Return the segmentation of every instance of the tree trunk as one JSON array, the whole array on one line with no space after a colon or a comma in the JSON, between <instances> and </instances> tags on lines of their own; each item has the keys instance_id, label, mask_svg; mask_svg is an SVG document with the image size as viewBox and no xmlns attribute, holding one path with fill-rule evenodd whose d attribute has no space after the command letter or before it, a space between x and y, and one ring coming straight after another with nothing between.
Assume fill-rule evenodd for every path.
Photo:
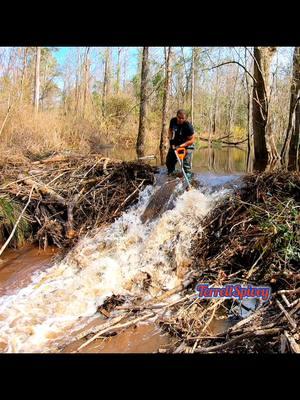
<instances>
[{"instance_id":1,"label":"tree trunk","mask_svg":"<svg viewBox=\"0 0 300 400\"><path fill-rule=\"evenodd\" d=\"M183 95L184 109L189 102L189 91L191 75L191 69L189 72L187 68L187 63L184 54L184 49L185 48L181 47L181 51L183 62L184 71L185 77L185 84L183 90Z\"/></svg>"},{"instance_id":2,"label":"tree trunk","mask_svg":"<svg viewBox=\"0 0 300 400\"><path fill-rule=\"evenodd\" d=\"M28 47L25 47L23 51L23 63L21 79L20 86L20 102L21 104L23 100L24 86L24 82L26 74L27 65L27 61Z\"/></svg>"},{"instance_id":3,"label":"tree trunk","mask_svg":"<svg viewBox=\"0 0 300 400\"><path fill-rule=\"evenodd\" d=\"M90 49L90 47L87 47L86 50L84 58L84 85L83 104L83 118L85 118L86 112L86 108L87 100L89 85L89 61L88 56Z\"/></svg>"},{"instance_id":4,"label":"tree trunk","mask_svg":"<svg viewBox=\"0 0 300 400\"><path fill-rule=\"evenodd\" d=\"M288 125L285 140L282 148L281 155L282 158L285 162L288 154L289 156L289 165L293 164L293 157L295 161L298 157L298 148L297 143L300 140L296 138L299 133L299 117L300 77L300 47L295 47L294 51L293 60L293 65L292 80L290 92L290 103Z\"/></svg>"},{"instance_id":5,"label":"tree trunk","mask_svg":"<svg viewBox=\"0 0 300 400\"><path fill-rule=\"evenodd\" d=\"M193 46L192 51L191 70L191 123L194 124L194 95L195 77L195 50Z\"/></svg>"},{"instance_id":6,"label":"tree trunk","mask_svg":"<svg viewBox=\"0 0 300 400\"><path fill-rule=\"evenodd\" d=\"M118 48L117 65L116 82L116 94L118 94L120 89L120 85L121 69L121 54L122 48L120 47Z\"/></svg>"},{"instance_id":7,"label":"tree trunk","mask_svg":"<svg viewBox=\"0 0 300 400\"><path fill-rule=\"evenodd\" d=\"M110 49L108 48L107 47L105 52L104 67L104 79L103 86L102 103L102 107L103 115L107 114L106 113L106 109L107 97L109 95L110 85Z\"/></svg>"},{"instance_id":8,"label":"tree trunk","mask_svg":"<svg viewBox=\"0 0 300 400\"><path fill-rule=\"evenodd\" d=\"M254 147L255 161L266 160L272 161L271 160L279 158L276 148L270 120L269 109L270 83L270 67L272 59L277 49L273 47L254 47L254 78L252 104L252 114L254 138Z\"/></svg>"},{"instance_id":9,"label":"tree trunk","mask_svg":"<svg viewBox=\"0 0 300 400\"><path fill-rule=\"evenodd\" d=\"M233 89L229 97L227 113L226 130L224 131L228 134L228 138L230 138L231 134L232 126L234 123L235 110L236 98L236 90L239 72L237 68L237 71L235 77L233 77L234 82L233 83Z\"/></svg>"},{"instance_id":10,"label":"tree trunk","mask_svg":"<svg viewBox=\"0 0 300 400\"><path fill-rule=\"evenodd\" d=\"M78 47L77 52L77 66L76 73L75 90L75 114L77 114L79 106L79 99L80 91L79 87L80 63L80 50Z\"/></svg>"},{"instance_id":11,"label":"tree trunk","mask_svg":"<svg viewBox=\"0 0 300 400\"><path fill-rule=\"evenodd\" d=\"M145 144L145 127L146 119L147 105L148 85L149 63L148 59L149 57L149 47L143 47L142 65L141 76L141 83L140 104L140 108L139 125L137 141L136 146L138 157L144 156Z\"/></svg>"},{"instance_id":12,"label":"tree trunk","mask_svg":"<svg viewBox=\"0 0 300 400\"><path fill-rule=\"evenodd\" d=\"M39 106L40 88L40 63L41 51L41 47L36 47L36 54L35 73L35 81L34 100L34 110L36 114L38 111Z\"/></svg>"},{"instance_id":13,"label":"tree trunk","mask_svg":"<svg viewBox=\"0 0 300 400\"><path fill-rule=\"evenodd\" d=\"M251 112L251 95L248 81L248 77L246 73L245 76L247 88L247 172L251 172L250 169L251 169L250 162L252 155L252 141Z\"/></svg>"},{"instance_id":14,"label":"tree trunk","mask_svg":"<svg viewBox=\"0 0 300 400\"><path fill-rule=\"evenodd\" d=\"M219 95L218 97L219 89L219 72L217 68L216 75L217 73L216 83L216 87L214 99L213 111L212 126L212 130L213 136L215 136L216 130L216 125L218 110L218 105Z\"/></svg>"},{"instance_id":15,"label":"tree trunk","mask_svg":"<svg viewBox=\"0 0 300 400\"><path fill-rule=\"evenodd\" d=\"M160 146L161 158L163 164L165 159L168 143L168 134L167 117L168 113L170 96L171 76L171 65L172 51L172 47L169 47L166 55L165 62L165 73L164 92L163 99L162 122L162 128L160 142Z\"/></svg>"},{"instance_id":16,"label":"tree trunk","mask_svg":"<svg viewBox=\"0 0 300 400\"><path fill-rule=\"evenodd\" d=\"M300 139L299 141L300 133L300 107L299 96L298 99L297 104L295 110L294 125L291 137L289 151L289 169L294 169L299 170L299 151Z\"/></svg>"},{"instance_id":17,"label":"tree trunk","mask_svg":"<svg viewBox=\"0 0 300 400\"><path fill-rule=\"evenodd\" d=\"M126 88L127 80L127 74L128 58L128 49L126 48L124 48L123 59L123 90L127 89Z\"/></svg>"}]
</instances>

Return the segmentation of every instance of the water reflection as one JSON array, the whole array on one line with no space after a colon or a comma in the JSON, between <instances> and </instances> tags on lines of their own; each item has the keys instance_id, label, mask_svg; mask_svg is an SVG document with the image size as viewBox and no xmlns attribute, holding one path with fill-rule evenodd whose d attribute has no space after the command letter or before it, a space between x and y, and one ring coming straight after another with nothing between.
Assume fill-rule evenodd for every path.
<instances>
[{"instance_id":1,"label":"water reflection","mask_svg":"<svg viewBox=\"0 0 300 400\"><path fill-rule=\"evenodd\" d=\"M252 161L251 159L247 168L247 147L228 146L216 147L204 145L199 148L194 150L193 159L193 171L197 173L204 172L222 173L249 172L252 170ZM112 148L105 148L101 153L106 156L112 158L121 159L125 161L136 160L137 156L136 151L134 147L125 149L119 145ZM161 161L161 155L159 151L154 149L145 152L145 156L154 155L153 159L145 159L146 162L156 166L164 165Z\"/></svg>"}]
</instances>

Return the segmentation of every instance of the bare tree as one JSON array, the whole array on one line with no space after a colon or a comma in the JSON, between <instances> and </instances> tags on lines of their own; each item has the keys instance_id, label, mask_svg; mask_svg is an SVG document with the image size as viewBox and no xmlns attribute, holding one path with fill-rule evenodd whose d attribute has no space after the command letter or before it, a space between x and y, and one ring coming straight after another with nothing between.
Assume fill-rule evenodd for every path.
<instances>
[{"instance_id":1,"label":"bare tree","mask_svg":"<svg viewBox=\"0 0 300 400\"><path fill-rule=\"evenodd\" d=\"M105 110L106 108L107 98L109 94L110 90L110 77L111 73L110 68L110 49L108 46L105 51L104 62L104 77L103 86L102 101L102 105L103 115L107 114L106 113Z\"/></svg>"},{"instance_id":2,"label":"bare tree","mask_svg":"<svg viewBox=\"0 0 300 400\"><path fill-rule=\"evenodd\" d=\"M80 50L78 47L77 52L77 66L76 71L75 90L75 114L77 114L79 106L80 94L80 65L81 67L80 60Z\"/></svg>"},{"instance_id":3,"label":"bare tree","mask_svg":"<svg viewBox=\"0 0 300 400\"><path fill-rule=\"evenodd\" d=\"M169 106L170 95L171 79L171 74L172 70L171 67L172 51L172 47L168 47L165 53L165 77L164 88L163 99L162 122L162 126L160 142L160 150L161 154L162 162L164 162L165 155L167 148L167 117Z\"/></svg>"},{"instance_id":4,"label":"bare tree","mask_svg":"<svg viewBox=\"0 0 300 400\"><path fill-rule=\"evenodd\" d=\"M122 86L124 91L126 87L127 76L128 58L128 48L123 48L123 80Z\"/></svg>"},{"instance_id":5,"label":"bare tree","mask_svg":"<svg viewBox=\"0 0 300 400\"><path fill-rule=\"evenodd\" d=\"M247 166L247 172L250 172L252 166L250 162L252 156L253 142L252 144L253 138L252 124L251 115L252 111L251 92L251 82L253 85L253 79L250 83L249 81L249 77L245 70L244 74L244 78L246 86L247 98ZM245 61L245 66L247 66L247 50L245 47L244 52Z\"/></svg>"},{"instance_id":6,"label":"bare tree","mask_svg":"<svg viewBox=\"0 0 300 400\"><path fill-rule=\"evenodd\" d=\"M213 109L212 126L212 130L213 136L215 135L216 131L216 125L218 112L219 100L219 69L217 69L216 76L216 84L214 100L213 105Z\"/></svg>"},{"instance_id":7,"label":"bare tree","mask_svg":"<svg viewBox=\"0 0 300 400\"><path fill-rule=\"evenodd\" d=\"M226 132L228 135L228 137L230 137L233 123L234 123L235 108L235 104L237 100L236 92L238 77L239 72L237 67L235 75L230 76L230 82L231 84L233 79L233 89L230 94L230 90L229 92L229 100L227 103L226 128Z\"/></svg>"},{"instance_id":8,"label":"bare tree","mask_svg":"<svg viewBox=\"0 0 300 400\"><path fill-rule=\"evenodd\" d=\"M281 152L281 157L285 162L288 154L289 156L289 163L291 167L295 162L298 158L299 144L299 120L300 104L299 106L300 98L300 47L295 47L294 51L293 60L292 83L291 81L290 98L289 114L288 125L285 140Z\"/></svg>"},{"instance_id":9,"label":"bare tree","mask_svg":"<svg viewBox=\"0 0 300 400\"><path fill-rule=\"evenodd\" d=\"M273 47L254 47L254 79L252 103L252 114L254 138L254 148L255 158L257 161L278 159L279 157L276 147L273 134L269 110L270 90L270 68L273 57L277 49Z\"/></svg>"},{"instance_id":10,"label":"bare tree","mask_svg":"<svg viewBox=\"0 0 300 400\"><path fill-rule=\"evenodd\" d=\"M23 50L23 63L21 76L20 89L20 95L19 97L21 104L23 100L24 86L24 82L26 75L27 63L28 47L25 47Z\"/></svg>"},{"instance_id":11,"label":"bare tree","mask_svg":"<svg viewBox=\"0 0 300 400\"><path fill-rule=\"evenodd\" d=\"M34 108L36 114L38 111L39 106L40 86L40 65L41 51L41 47L36 47L36 53L35 72L35 81L34 100Z\"/></svg>"},{"instance_id":12,"label":"bare tree","mask_svg":"<svg viewBox=\"0 0 300 400\"><path fill-rule=\"evenodd\" d=\"M122 49L120 46L118 49L117 61L116 82L116 94L118 94L120 89L120 85L121 69L121 55Z\"/></svg>"},{"instance_id":13,"label":"bare tree","mask_svg":"<svg viewBox=\"0 0 300 400\"><path fill-rule=\"evenodd\" d=\"M300 134L300 101L299 103L300 98L298 96L297 106L296 104L295 111L295 118L294 116L295 121L294 126L291 137L289 153L289 168L291 169L295 169L299 170L299 148L300 142L299 138Z\"/></svg>"},{"instance_id":14,"label":"bare tree","mask_svg":"<svg viewBox=\"0 0 300 400\"><path fill-rule=\"evenodd\" d=\"M193 125L194 121L194 96L195 78L195 49L193 46L192 50L191 69L191 122Z\"/></svg>"},{"instance_id":15,"label":"bare tree","mask_svg":"<svg viewBox=\"0 0 300 400\"><path fill-rule=\"evenodd\" d=\"M144 155L145 145L145 131L146 115L147 109L148 87L149 63L149 47L143 47L142 63L141 76L141 82L140 103L139 124L138 135L136 144L136 148L138 156L141 157Z\"/></svg>"},{"instance_id":16,"label":"bare tree","mask_svg":"<svg viewBox=\"0 0 300 400\"><path fill-rule=\"evenodd\" d=\"M84 58L83 66L84 70L84 84L83 103L83 117L85 117L86 112L87 94L88 96L89 80L90 76L89 75L89 61L88 56L90 49L90 47L87 47L85 51Z\"/></svg>"}]
</instances>

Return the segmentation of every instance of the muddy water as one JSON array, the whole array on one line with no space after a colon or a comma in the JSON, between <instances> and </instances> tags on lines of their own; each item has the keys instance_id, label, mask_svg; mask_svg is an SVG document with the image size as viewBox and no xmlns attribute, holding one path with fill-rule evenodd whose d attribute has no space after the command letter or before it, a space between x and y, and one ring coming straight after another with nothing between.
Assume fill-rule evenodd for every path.
<instances>
[{"instance_id":1,"label":"muddy water","mask_svg":"<svg viewBox=\"0 0 300 400\"><path fill-rule=\"evenodd\" d=\"M48 268L53 262L54 257L58 253L58 249L54 246L50 246L45 250L44 250L32 245L27 245L17 250L11 249L7 249L3 254L0 260L0 296L12 294L16 292L30 283L32 276L35 272L42 271Z\"/></svg>"},{"instance_id":2,"label":"muddy water","mask_svg":"<svg viewBox=\"0 0 300 400\"><path fill-rule=\"evenodd\" d=\"M77 352L83 353L155 353L161 351L168 351L169 348L176 346L177 340L161 330L155 323L141 323L120 332L112 336L109 336L104 339L98 339ZM7 250L3 255L1 260L0 275L0 296L13 294L30 283L32 279L32 275L39 271L43 271L51 266L58 251L56 247L48 247L46 251L40 249L34 246L29 245L17 250ZM229 326L228 320L215 318L211 323L208 329L209 335L216 335L226 330ZM76 340L63 348L62 353L75 353L86 340ZM86 325L76 333L101 323L105 322L105 318L100 316ZM4 351L5 346L0 344L0 351Z\"/></svg>"},{"instance_id":3,"label":"muddy water","mask_svg":"<svg viewBox=\"0 0 300 400\"><path fill-rule=\"evenodd\" d=\"M164 332L154 323L141 323L104 339L97 339L78 351L78 348L87 341L85 339L77 340L68 345L63 349L62 353L145 353L155 353L165 351L176 348L180 343L176 338ZM207 333L211 336L217 335L223 333L231 326L230 320L214 318L208 328Z\"/></svg>"},{"instance_id":4,"label":"muddy water","mask_svg":"<svg viewBox=\"0 0 300 400\"><path fill-rule=\"evenodd\" d=\"M45 270L51 266L58 251L57 247L49 247L45 250L40 249L35 246L29 245L17 250L9 249L3 254L0 264L0 296L9 295L17 292L30 283L32 279L32 275L36 272ZM142 323L118 333L117 335L97 340L78 352L88 353L154 353L162 349L166 349L175 341L167 334L162 332L156 324ZM80 345L84 343L86 339L81 339L73 342L65 347L62 352L65 353L72 353L76 351ZM84 329L97 325L99 322L99 317L86 325ZM0 352L4 350L4 344L0 345Z\"/></svg>"},{"instance_id":5,"label":"muddy water","mask_svg":"<svg viewBox=\"0 0 300 400\"><path fill-rule=\"evenodd\" d=\"M104 339L98 339L88 345L80 350L78 352L89 353L155 353L162 349L166 350L175 342L174 338L163 332L154 324L145 323L141 323L129 328L113 336L110 336ZM78 348L86 341L83 338L82 340L78 340L65 347L62 353L71 353L76 352Z\"/></svg>"}]
</instances>

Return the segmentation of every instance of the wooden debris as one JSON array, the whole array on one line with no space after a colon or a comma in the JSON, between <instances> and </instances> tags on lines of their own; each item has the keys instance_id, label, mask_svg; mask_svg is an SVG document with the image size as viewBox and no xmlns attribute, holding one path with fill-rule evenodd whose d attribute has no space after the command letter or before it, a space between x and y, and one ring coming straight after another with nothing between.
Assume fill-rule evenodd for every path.
<instances>
[{"instance_id":1,"label":"wooden debris","mask_svg":"<svg viewBox=\"0 0 300 400\"><path fill-rule=\"evenodd\" d=\"M194 262L192 266L197 282L203 282L218 286L235 283L267 286L271 287L271 299L261 305L246 318L235 321L228 319L231 314L233 299L228 299L219 304L213 299L198 299L193 301L187 299L170 315L161 322L162 328L183 342L176 352L229 352L233 353L278 352L299 352L300 294L299 280L300 216L300 172L280 171L248 174L243 178L244 184L220 202L205 219L201 231L192 244ZM230 323L223 331L216 333L209 327L217 315L225 316Z\"/></svg>"},{"instance_id":2,"label":"wooden debris","mask_svg":"<svg viewBox=\"0 0 300 400\"><path fill-rule=\"evenodd\" d=\"M4 195L24 206L29 197L30 189L34 184L36 190L32 195L30 204L27 209L27 216L31 222L33 240L38 241L40 246L45 247L49 244L54 244L61 248L68 247L72 244L82 235L94 228L113 222L124 210L138 199L139 193L145 185L153 184L155 168L141 162L124 162L109 159L98 154L86 156L78 156L74 155L62 156L58 154L47 159L20 164L3 164L0 168L0 174L3 184L0 188L0 196Z\"/></svg>"}]
</instances>

